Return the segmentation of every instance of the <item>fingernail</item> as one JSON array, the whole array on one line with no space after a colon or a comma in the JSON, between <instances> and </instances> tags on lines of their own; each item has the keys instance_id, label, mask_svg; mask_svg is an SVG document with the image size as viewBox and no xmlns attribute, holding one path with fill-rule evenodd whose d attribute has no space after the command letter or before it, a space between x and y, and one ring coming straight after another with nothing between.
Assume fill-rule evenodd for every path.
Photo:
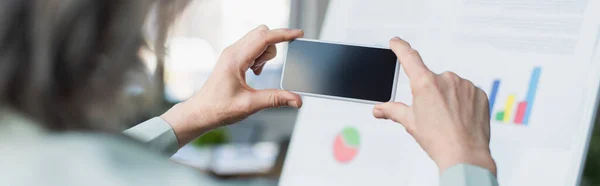
<instances>
[{"instance_id":1,"label":"fingernail","mask_svg":"<svg viewBox=\"0 0 600 186\"><path fill-rule=\"evenodd\" d=\"M381 110L377 108L376 107L373 111L373 116L377 118L383 118L384 116L384 112Z\"/></svg>"},{"instance_id":2,"label":"fingernail","mask_svg":"<svg viewBox=\"0 0 600 186\"><path fill-rule=\"evenodd\" d=\"M287 104L288 106L296 108L299 108L298 105L297 101L288 101Z\"/></svg>"},{"instance_id":3,"label":"fingernail","mask_svg":"<svg viewBox=\"0 0 600 186\"><path fill-rule=\"evenodd\" d=\"M392 40L401 40L401 38L400 38L396 36L397 37L393 37Z\"/></svg>"},{"instance_id":4,"label":"fingernail","mask_svg":"<svg viewBox=\"0 0 600 186\"><path fill-rule=\"evenodd\" d=\"M293 31L298 31L299 32L304 30L302 29L293 29Z\"/></svg>"}]
</instances>

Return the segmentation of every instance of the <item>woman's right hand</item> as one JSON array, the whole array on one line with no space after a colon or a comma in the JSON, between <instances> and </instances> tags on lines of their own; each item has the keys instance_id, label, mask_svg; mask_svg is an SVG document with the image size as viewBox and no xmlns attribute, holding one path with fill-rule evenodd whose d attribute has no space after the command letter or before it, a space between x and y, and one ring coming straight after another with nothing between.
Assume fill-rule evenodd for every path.
<instances>
[{"instance_id":1,"label":"woman's right hand","mask_svg":"<svg viewBox=\"0 0 600 186\"><path fill-rule=\"evenodd\" d=\"M483 167L496 174L496 165L491 155L489 145L490 140L489 105L487 95L480 89L476 87L468 80L463 79L451 72L445 72L441 74L435 74L425 66L418 52L412 48L409 43L396 37L390 41L390 46L397 56L410 81L413 98L413 105L409 106L398 102L390 102L376 105L372 114L377 118L390 119L403 125L409 134L413 136L419 144L437 164L440 173L456 164L465 163Z\"/></svg>"},{"instance_id":2,"label":"woman's right hand","mask_svg":"<svg viewBox=\"0 0 600 186\"><path fill-rule=\"evenodd\" d=\"M209 130L237 122L263 109L281 107L285 106L299 109L303 104L300 96L292 92L275 89L257 90L249 86L246 82L246 72L252 70L254 74L259 75L267 62L275 57L277 53L275 44L289 41L302 37L304 33L302 30L281 28L271 30L266 25L261 25L250 32L223 51L210 76L201 89L190 99L176 105L161 116L173 128L181 147Z\"/></svg>"}]
</instances>

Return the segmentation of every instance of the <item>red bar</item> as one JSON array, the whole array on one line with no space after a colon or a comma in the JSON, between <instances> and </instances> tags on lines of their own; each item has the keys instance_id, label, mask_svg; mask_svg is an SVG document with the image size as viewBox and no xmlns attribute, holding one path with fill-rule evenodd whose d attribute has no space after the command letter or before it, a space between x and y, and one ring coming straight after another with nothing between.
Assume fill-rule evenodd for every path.
<instances>
[{"instance_id":1,"label":"red bar","mask_svg":"<svg viewBox=\"0 0 600 186\"><path fill-rule=\"evenodd\" d=\"M527 106L527 102L525 101L521 101L523 102L519 102L516 115L514 121L514 122L518 124L522 124L523 122L523 120Z\"/></svg>"}]
</instances>

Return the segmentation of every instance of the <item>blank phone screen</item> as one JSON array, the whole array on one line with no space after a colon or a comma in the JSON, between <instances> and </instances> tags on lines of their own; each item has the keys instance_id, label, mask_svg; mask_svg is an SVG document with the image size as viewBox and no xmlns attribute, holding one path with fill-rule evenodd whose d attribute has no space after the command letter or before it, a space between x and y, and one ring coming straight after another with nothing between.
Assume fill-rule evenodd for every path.
<instances>
[{"instance_id":1,"label":"blank phone screen","mask_svg":"<svg viewBox=\"0 0 600 186\"><path fill-rule=\"evenodd\" d=\"M375 48L356 46L301 40L294 40L289 43L282 84L282 88L286 90L305 93L381 102L391 101L395 80L397 62L397 58L393 52L389 49Z\"/></svg>"}]
</instances>

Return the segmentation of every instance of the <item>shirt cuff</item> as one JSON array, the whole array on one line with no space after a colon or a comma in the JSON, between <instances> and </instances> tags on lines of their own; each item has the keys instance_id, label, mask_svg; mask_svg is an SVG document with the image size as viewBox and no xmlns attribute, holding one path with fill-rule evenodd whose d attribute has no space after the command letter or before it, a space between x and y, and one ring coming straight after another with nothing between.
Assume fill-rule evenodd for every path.
<instances>
[{"instance_id":1,"label":"shirt cuff","mask_svg":"<svg viewBox=\"0 0 600 186\"><path fill-rule=\"evenodd\" d=\"M165 121L159 117L154 117L123 132L123 133L148 145L154 150L165 153L170 156L176 153L179 148L179 144L176 136L171 126Z\"/></svg>"},{"instance_id":2,"label":"shirt cuff","mask_svg":"<svg viewBox=\"0 0 600 186\"><path fill-rule=\"evenodd\" d=\"M459 164L455 165L444 171L440 178L440 185L443 186L499 186L496 177L488 170L477 166L466 164Z\"/></svg>"}]
</instances>

